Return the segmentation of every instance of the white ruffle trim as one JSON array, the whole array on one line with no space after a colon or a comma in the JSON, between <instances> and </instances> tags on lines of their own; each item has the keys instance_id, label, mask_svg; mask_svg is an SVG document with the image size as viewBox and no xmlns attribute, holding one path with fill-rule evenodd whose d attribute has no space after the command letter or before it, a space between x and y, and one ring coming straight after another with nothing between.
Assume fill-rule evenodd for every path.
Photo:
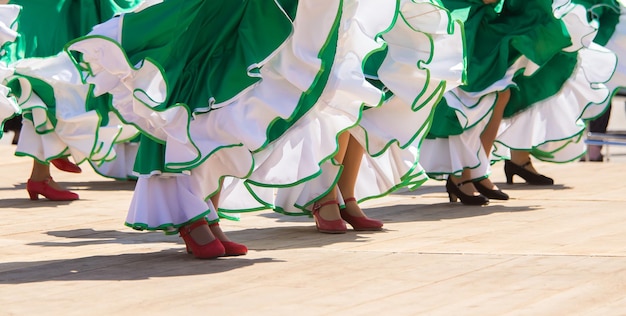
<instances>
[{"instance_id":1,"label":"white ruffle trim","mask_svg":"<svg viewBox=\"0 0 626 316\"><path fill-rule=\"evenodd\" d=\"M470 127L466 129L460 135L452 135L446 138L425 139L421 149L420 163L431 178L442 180L447 178L448 175L461 176L461 172L466 168L470 170L470 175L473 180L484 176L490 174L490 161L486 154L481 142L480 137L491 117L491 110L484 117Z\"/></svg>"},{"instance_id":2,"label":"white ruffle trim","mask_svg":"<svg viewBox=\"0 0 626 316\"><path fill-rule=\"evenodd\" d=\"M190 221L206 216L208 220L213 221L219 218L210 200L205 200L202 190L204 183L201 178L187 175L179 175L177 176L158 176L138 179L126 220L126 225L139 230L162 230L169 233L175 233L181 225L186 224Z\"/></svg>"},{"instance_id":3,"label":"white ruffle trim","mask_svg":"<svg viewBox=\"0 0 626 316\"><path fill-rule=\"evenodd\" d=\"M90 163L94 170L99 174L106 177L123 180L124 179L133 179L137 178L133 170L135 160L138 150L138 142L126 142L124 143L115 144L114 148L116 155L115 159L111 161L104 161L97 163L90 160Z\"/></svg>"},{"instance_id":4,"label":"white ruffle trim","mask_svg":"<svg viewBox=\"0 0 626 316\"><path fill-rule=\"evenodd\" d=\"M620 3L620 15L619 22L616 26L614 33L605 46L608 49L614 52L618 57L618 61L617 68L610 81L606 85L612 92L621 87L626 87L626 7Z\"/></svg>"},{"instance_id":5,"label":"white ruffle trim","mask_svg":"<svg viewBox=\"0 0 626 316\"><path fill-rule=\"evenodd\" d=\"M15 41L18 35L16 21L21 11L21 7L17 5L0 5L0 45L4 45L7 43ZM4 50L0 54L4 55Z\"/></svg>"},{"instance_id":6,"label":"white ruffle trim","mask_svg":"<svg viewBox=\"0 0 626 316\"><path fill-rule=\"evenodd\" d=\"M33 121L30 123L24 122L27 127L26 133L21 133L17 148L17 152L33 157L41 161L46 161L64 155L70 154L77 163L86 160L97 161L110 161L115 159L116 154L113 148L116 143L124 141L136 136L138 132L134 127L122 124L119 120L112 116L107 126L100 126L101 118L95 110L86 110L86 102L90 87L82 83L80 76L77 72L75 67L66 54L60 54L47 58L27 58L14 63L16 74L22 93L18 101L23 112L31 112ZM37 94L33 91L31 82L26 76L35 78L43 81L53 89L56 106L55 117L57 121L55 125L48 117L48 107Z\"/></svg>"},{"instance_id":7,"label":"white ruffle trim","mask_svg":"<svg viewBox=\"0 0 626 316\"><path fill-rule=\"evenodd\" d=\"M15 29L15 22L20 12L21 7L14 5L0 5L0 46L3 46L10 42L12 42L16 39L18 34ZM9 96L10 90L2 84L0 84L0 128L1 128L4 121L20 113L20 109L15 99ZM2 83L13 74L13 69L9 68L5 65L0 64L0 83ZM6 53L1 50L0 55L4 55ZM0 129L0 137L2 136L2 130Z\"/></svg>"}]
</instances>

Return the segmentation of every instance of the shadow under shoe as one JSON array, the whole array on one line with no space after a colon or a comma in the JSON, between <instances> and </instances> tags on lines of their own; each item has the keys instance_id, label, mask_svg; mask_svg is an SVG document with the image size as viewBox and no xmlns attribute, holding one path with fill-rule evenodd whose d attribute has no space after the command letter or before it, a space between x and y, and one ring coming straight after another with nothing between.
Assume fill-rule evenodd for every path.
<instances>
[{"instance_id":1,"label":"shadow under shoe","mask_svg":"<svg viewBox=\"0 0 626 316\"><path fill-rule=\"evenodd\" d=\"M541 174L534 173L525 168L527 166L531 164L530 160L522 166L516 164L509 160L505 160L504 169L507 181L507 184L513 184L513 176L517 175L525 180L527 184L534 185L554 185L554 180L548 177Z\"/></svg>"},{"instance_id":2,"label":"shadow under shoe","mask_svg":"<svg viewBox=\"0 0 626 316\"><path fill-rule=\"evenodd\" d=\"M27 182L26 188L29 195L30 200L38 200L40 195L41 195L52 201L67 201L78 200L79 198L78 194L67 190L58 190L49 185L52 180L51 176L43 181L34 181L30 179Z\"/></svg>"},{"instance_id":3,"label":"shadow under shoe","mask_svg":"<svg viewBox=\"0 0 626 316\"><path fill-rule=\"evenodd\" d=\"M503 192L502 190L498 189L496 190L487 188L480 183L480 181L474 181L473 183L476 188L478 192L485 196L489 199L500 200L509 200L509 195Z\"/></svg>"},{"instance_id":4,"label":"shadow under shoe","mask_svg":"<svg viewBox=\"0 0 626 316\"><path fill-rule=\"evenodd\" d=\"M460 188L462 185L473 182L471 180L465 181L458 184L458 185L453 182L449 176L446 184L446 188L451 203L452 202L456 202L458 198L464 205L485 205L489 204L489 199L485 196L481 194L477 195L468 195L461 191Z\"/></svg>"}]
</instances>

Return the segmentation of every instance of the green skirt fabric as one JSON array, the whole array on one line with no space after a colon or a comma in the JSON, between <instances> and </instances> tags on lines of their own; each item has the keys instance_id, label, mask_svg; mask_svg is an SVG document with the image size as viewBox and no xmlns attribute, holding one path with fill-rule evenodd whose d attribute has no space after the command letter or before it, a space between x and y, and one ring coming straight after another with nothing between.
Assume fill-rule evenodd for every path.
<instances>
[{"instance_id":1,"label":"green skirt fabric","mask_svg":"<svg viewBox=\"0 0 626 316\"><path fill-rule=\"evenodd\" d=\"M86 35L94 25L104 22L115 15L133 8L141 2L140 0L17 0L12 0L8 3L23 6L17 22L19 26L20 36L18 40L7 48L7 53L3 58L7 62L29 57L45 57L54 55L61 52L66 43L80 36Z\"/></svg>"}]
</instances>

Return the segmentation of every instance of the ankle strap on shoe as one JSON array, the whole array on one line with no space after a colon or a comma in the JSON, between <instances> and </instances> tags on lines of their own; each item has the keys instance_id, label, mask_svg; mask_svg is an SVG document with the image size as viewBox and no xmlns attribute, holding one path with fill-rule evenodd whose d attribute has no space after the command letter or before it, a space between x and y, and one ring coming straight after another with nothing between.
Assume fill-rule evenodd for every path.
<instances>
[{"instance_id":1,"label":"ankle strap on shoe","mask_svg":"<svg viewBox=\"0 0 626 316\"><path fill-rule=\"evenodd\" d=\"M35 181L31 179L28 179L29 182L40 183L45 183L47 184L54 180L53 179L52 177L47 177L42 180L40 181Z\"/></svg>"},{"instance_id":2,"label":"ankle strap on shoe","mask_svg":"<svg viewBox=\"0 0 626 316\"><path fill-rule=\"evenodd\" d=\"M357 202L356 198L355 197L352 197L344 199L344 203L353 202Z\"/></svg>"},{"instance_id":3,"label":"ankle strap on shoe","mask_svg":"<svg viewBox=\"0 0 626 316\"><path fill-rule=\"evenodd\" d=\"M181 235L186 235L190 233L196 228L201 226L208 225L208 223L205 218L198 219L200 220L195 221L190 224L182 226L178 229Z\"/></svg>"},{"instance_id":4,"label":"ankle strap on shoe","mask_svg":"<svg viewBox=\"0 0 626 316\"><path fill-rule=\"evenodd\" d=\"M315 202L313 206L313 211L316 211L320 209L325 206L334 204L338 204L338 201L336 200L331 200L321 203Z\"/></svg>"},{"instance_id":5,"label":"ankle strap on shoe","mask_svg":"<svg viewBox=\"0 0 626 316\"><path fill-rule=\"evenodd\" d=\"M456 183L457 187L460 187L464 185L469 183L473 183L473 180L471 179L469 180L463 181L457 184Z\"/></svg>"}]
</instances>

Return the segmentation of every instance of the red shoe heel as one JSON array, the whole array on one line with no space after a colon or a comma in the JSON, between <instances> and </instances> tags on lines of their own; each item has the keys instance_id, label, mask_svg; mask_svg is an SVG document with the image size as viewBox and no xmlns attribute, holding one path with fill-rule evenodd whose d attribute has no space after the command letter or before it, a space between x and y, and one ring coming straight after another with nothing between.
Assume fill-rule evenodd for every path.
<instances>
[{"instance_id":1,"label":"red shoe heel","mask_svg":"<svg viewBox=\"0 0 626 316\"><path fill-rule=\"evenodd\" d=\"M30 200L38 200L39 198L39 193L28 190L27 189L29 196Z\"/></svg>"},{"instance_id":2,"label":"red shoe heel","mask_svg":"<svg viewBox=\"0 0 626 316\"><path fill-rule=\"evenodd\" d=\"M366 216L362 217L358 217L350 215L345 209L341 209L340 213L343 220L344 220L352 226L354 230L359 231L378 231L382 230L383 222L381 221L369 218ZM344 200L345 204L349 202L357 202L355 198L351 197Z\"/></svg>"},{"instance_id":3,"label":"red shoe heel","mask_svg":"<svg viewBox=\"0 0 626 316\"><path fill-rule=\"evenodd\" d=\"M68 159L64 157L65 158L60 158L52 159L50 162L58 169L66 172L75 173L81 173L82 169L77 165L69 161Z\"/></svg>"},{"instance_id":4,"label":"red shoe heel","mask_svg":"<svg viewBox=\"0 0 626 316\"><path fill-rule=\"evenodd\" d=\"M347 229L345 222L341 219L333 220L326 220L322 218L319 214L320 209L325 206L339 203L335 200L332 200L322 203L315 202L313 206L313 211L312 213L315 220L317 230L322 233L337 234L346 233Z\"/></svg>"},{"instance_id":5,"label":"red shoe heel","mask_svg":"<svg viewBox=\"0 0 626 316\"><path fill-rule=\"evenodd\" d=\"M26 188L30 198L30 200L38 200L40 195L42 195L48 199L54 201L67 201L78 200L79 198L78 194L72 192L67 190L58 190L53 188L49 184L52 180L52 178L48 178L42 181L33 181L29 179L27 182Z\"/></svg>"},{"instance_id":6,"label":"red shoe heel","mask_svg":"<svg viewBox=\"0 0 626 316\"><path fill-rule=\"evenodd\" d=\"M213 241L203 245L198 244L192 237L190 234L194 229L204 225L208 226L207 220L203 219L199 220L194 222L189 225L181 227L179 230L180 235L183 239L186 245L187 252L193 254L196 258L201 259L211 259L219 257L224 255L225 251L224 247L216 237Z\"/></svg>"}]
</instances>

